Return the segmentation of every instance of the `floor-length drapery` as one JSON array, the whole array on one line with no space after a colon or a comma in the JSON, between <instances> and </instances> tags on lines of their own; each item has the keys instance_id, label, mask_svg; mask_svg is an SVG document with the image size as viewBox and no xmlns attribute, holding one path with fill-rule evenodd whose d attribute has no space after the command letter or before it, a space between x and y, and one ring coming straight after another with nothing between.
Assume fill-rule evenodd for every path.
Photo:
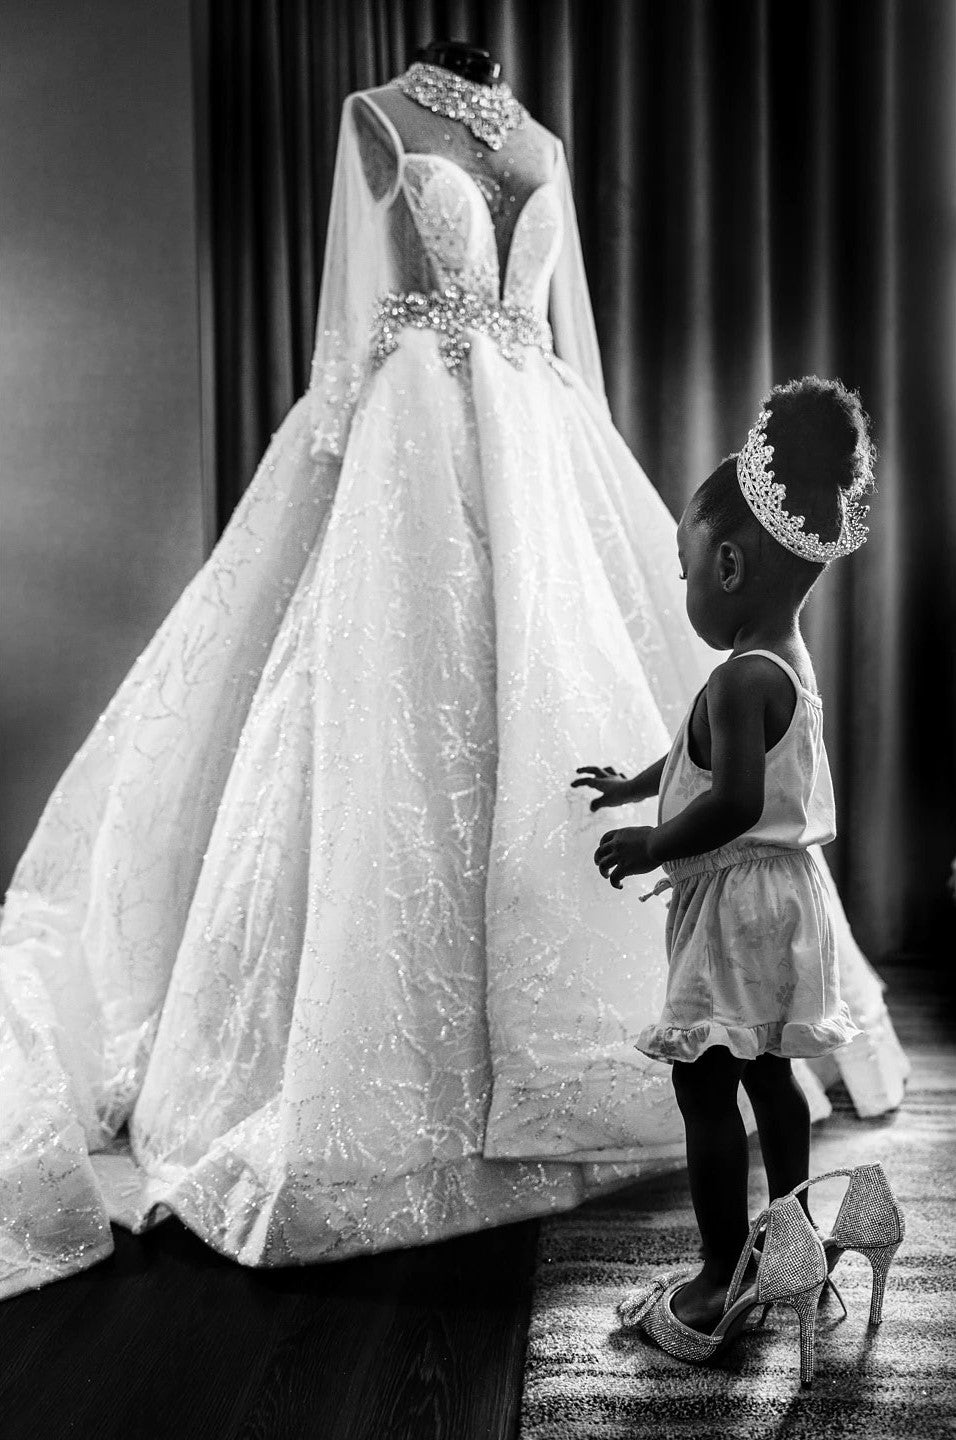
<instances>
[{"instance_id":1,"label":"floor-length drapery","mask_svg":"<svg viewBox=\"0 0 956 1440\"><path fill-rule=\"evenodd\" d=\"M956 827L954 550L956 546L956 231L956 8L947 0L602 0L470 0L208 0L198 11L208 57L209 170L198 181L210 187L216 369L215 431L220 524L225 522L278 422L307 384L340 106L349 90L382 82L403 69L417 45L442 34L488 45L523 102L564 140L573 172L579 155L577 202L614 420L675 513L712 466L741 440L769 384L811 370L838 375L862 392L881 451L871 540L858 557L822 581L807 613L824 694L841 832L829 855L858 938L873 957L938 948L954 924L945 880Z\"/></svg>"}]
</instances>

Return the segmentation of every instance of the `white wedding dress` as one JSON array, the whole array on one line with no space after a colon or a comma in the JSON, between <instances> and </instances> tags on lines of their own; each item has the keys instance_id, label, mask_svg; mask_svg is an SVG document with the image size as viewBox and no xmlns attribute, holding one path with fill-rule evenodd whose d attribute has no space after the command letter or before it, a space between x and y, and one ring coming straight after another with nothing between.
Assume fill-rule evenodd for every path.
<instances>
[{"instance_id":1,"label":"white wedding dress","mask_svg":"<svg viewBox=\"0 0 956 1440\"><path fill-rule=\"evenodd\" d=\"M672 518L609 420L563 150L545 130L526 122L550 169L512 216L507 245L464 154L411 148L372 93L344 107L312 383L278 430L220 542L130 672L54 792L14 876L0 933L0 1295L73 1273L110 1252L109 1219L140 1229L172 1212L213 1247L250 1266L316 1261L422 1242L571 1206L630 1177L682 1161L683 1132L666 1067L639 1053L632 1039L659 1011L664 989L664 901L637 898L657 877L612 891L591 862L600 833L652 811L591 812L572 775L585 762L640 767L664 752L690 698L716 660L688 627ZM906 1069L873 974L839 912L842 991L864 1036L835 1059L862 1115L899 1104ZM357 135L361 105L393 147L394 171L373 185ZM370 344L370 326L383 293L445 292L436 302L398 301ZM801 1066L818 1115L828 1108L818 1081Z\"/></svg>"}]
</instances>

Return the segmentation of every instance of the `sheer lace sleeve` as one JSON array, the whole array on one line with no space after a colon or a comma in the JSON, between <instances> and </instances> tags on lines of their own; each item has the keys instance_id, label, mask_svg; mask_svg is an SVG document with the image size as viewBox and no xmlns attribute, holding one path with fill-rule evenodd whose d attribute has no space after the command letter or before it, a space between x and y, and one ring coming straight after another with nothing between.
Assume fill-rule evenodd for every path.
<instances>
[{"instance_id":1,"label":"sheer lace sleeve","mask_svg":"<svg viewBox=\"0 0 956 1440\"><path fill-rule=\"evenodd\" d=\"M358 93L348 96L343 107L334 177L309 389L314 456L342 454L354 409L368 370L370 333L377 301L392 285L386 213L401 181L402 148L396 131L382 112ZM379 130L379 144L369 149L369 109ZM393 146L394 164L383 165L383 144Z\"/></svg>"},{"instance_id":2,"label":"sheer lace sleeve","mask_svg":"<svg viewBox=\"0 0 956 1440\"><path fill-rule=\"evenodd\" d=\"M563 219L563 243L551 284L550 316L557 356L577 372L600 402L607 407L602 365L584 265L570 179L563 145L559 141L555 179L562 199Z\"/></svg>"}]
</instances>

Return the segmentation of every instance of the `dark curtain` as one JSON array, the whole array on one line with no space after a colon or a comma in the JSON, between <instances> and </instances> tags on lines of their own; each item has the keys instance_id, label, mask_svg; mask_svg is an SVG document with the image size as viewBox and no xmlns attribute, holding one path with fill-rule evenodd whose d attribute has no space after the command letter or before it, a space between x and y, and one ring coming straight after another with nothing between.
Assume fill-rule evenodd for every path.
<instances>
[{"instance_id":1,"label":"dark curtain","mask_svg":"<svg viewBox=\"0 0 956 1440\"><path fill-rule=\"evenodd\" d=\"M834 565L811 599L807 630L824 696L841 834L829 854L858 938L874 958L952 948L954 908L945 884L956 841L956 418L956 10L950 0L524 0L204 0L200 22L208 64L209 170L215 354L215 443L220 525L225 523L278 423L307 386L340 105L348 91L383 82L404 68L417 44L441 35L488 46L521 99L567 146L614 420L675 513L722 456L740 444L770 383L810 371L839 375L863 394L881 453L870 541L856 557Z\"/></svg>"}]
</instances>

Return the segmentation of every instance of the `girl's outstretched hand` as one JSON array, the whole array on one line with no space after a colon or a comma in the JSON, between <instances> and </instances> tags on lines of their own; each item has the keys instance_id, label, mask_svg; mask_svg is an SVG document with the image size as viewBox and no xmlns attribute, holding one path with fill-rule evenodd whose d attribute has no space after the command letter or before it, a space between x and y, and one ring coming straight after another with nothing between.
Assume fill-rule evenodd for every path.
<instances>
[{"instance_id":1,"label":"girl's outstretched hand","mask_svg":"<svg viewBox=\"0 0 956 1440\"><path fill-rule=\"evenodd\" d=\"M618 829L607 833L603 837L593 857L601 873L615 888L622 889L624 876L645 873L657 868L658 862L648 854L650 838L655 828L648 825Z\"/></svg>"},{"instance_id":2,"label":"girl's outstretched hand","mask_svg":"<svg viewBox=\"0 0 956 1440\"><path fill-rule=\"evenodd\" d=\"M600 792L598 796L590 802L589 808L592 812L600 809L629 803L634 798L631 792L631 782L612 767L583 766L577 769L576 773L580 778L571 781L571 788L586 786L594 788Z\"/></svg>"}]
</instances>

